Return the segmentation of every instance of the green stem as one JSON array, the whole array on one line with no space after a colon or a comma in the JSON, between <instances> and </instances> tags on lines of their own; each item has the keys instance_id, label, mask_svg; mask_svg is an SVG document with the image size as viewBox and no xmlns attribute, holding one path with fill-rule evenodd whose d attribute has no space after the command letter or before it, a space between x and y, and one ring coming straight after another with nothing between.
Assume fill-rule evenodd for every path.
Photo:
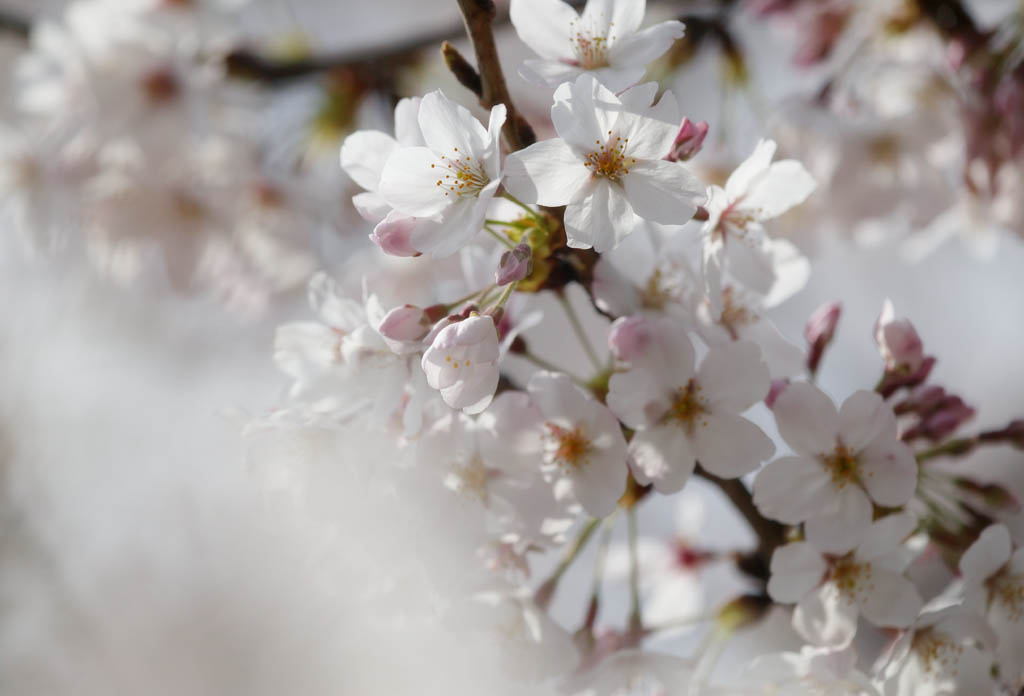
<instances>
[{"instance_id":1,"label":"green stem","mask_svg":"<svg viewBox=\"0 0 1024 696\"><path fill-rule=\"evenodd\" d=\"M526 204L511 194L506 191L501 195L506 199L520 207L530 216L543 225L544 219L540 214L535 211Z\"/></svg>"},{"instance_id":2,"label":"green stem","mask_svg":"<svg viewBox=\"0 0 1024 696\"><path fill-rule=\"evenodd\" d=\"M450 303L444 304L445 310L449 312L460 305L472 299L480 296L492 289L494 286L493 284L481 290L476 290L469 294Z\"/></svg>"},{"instance_id":3,"label":"green stem","mask_svg":"<svg viewBox=\"0 0 1024 696\"><path fill-rule=\"evenodd\" d=\"M556 296L563 307L572 328L589 359L596 370L601 372L603 365L597 355L586 334L583 326L571 303L563 291L558 291Z\"/></svg>"},{"instance_id":4,"label":"green stem","mask_svg":"<svg viewBox=\"0 0 1024 696\"><path fill-rule=\"evenodd\" d=\"M493 229L489 225L485 225L485 230L490 234L498 241L505 246L510 249L514 249L514 244L505 236Z\"/></svg>"}]
</instances>

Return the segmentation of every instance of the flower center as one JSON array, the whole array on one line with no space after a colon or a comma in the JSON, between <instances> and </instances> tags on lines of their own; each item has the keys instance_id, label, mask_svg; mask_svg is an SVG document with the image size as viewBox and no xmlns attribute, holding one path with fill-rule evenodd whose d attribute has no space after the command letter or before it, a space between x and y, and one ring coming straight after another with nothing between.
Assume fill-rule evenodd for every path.
<instances>
[{"instance_id":1,"label":"flower center","mask_svg":"<svg viewBox=\"0 0 1024 696\"><path fill-rule=\"evenodd\" d=\"M1009 618L1013 621L1018 622L1024 620L1024 575L1013 574L1003 570L990 579L987 583L990 594L990 604L995 603L1000 604L1006 611Z\"/></svg>"},{"instance_id":2,"label":"flower center","mask_svg":"<svg viewBox=\"0 0 1024 696\"><path fill-rule=\"evenodd\" d=\"M824 457L824 464L827 471L831 474L832 480L840 489L848 483L857 481L859 469L859 463L854 454L844 445L838 445L832 454Z\"/></svg>"},{"instance_id":3,"label":"flower center","mask_svg":"<svg viewBox=\"0 0 1024 696\"><path fill-rule=\"evenodd\" d=\"M549 447L553 461L567 468L578 469L587 464L587 457L591 448L591 443L580 426L570 430L549 422L545 425L548 431Z\"/></svg>"},{"instance_id":4,"label":"flower center","mask_svg":"<svg viewBox=\"0 0 1024 696\"><path fill-rule=\"evenodd\" d=\"M475 454L467 462L457 461L451 465L451 470L445 481L446 486L457 493L461 494L485 504L488 500L488 484L492 477L492 473L487 468L479 455Z\"/></svg>"},{"instance_id":5,"label":"flower center","mask_svg":"<svg viewBox=\"0 0 1024 696\"><path fill-rule=\"evenodd\" d=\"M433 163L429 166L434 170L440 170L438 179L435 185L443 191L445 196L452 196L459 198L466 196L476 197L481 190L489 184L490 180L483 167L482 163L473 160L472 156L460 154L456 146L451 157L442 155L440 163Z\"/></svg>"},{"instance_id":6,"label":"flower center","mask_svg":"<svg viewBox=\"0 0 1024 696\"><path fill-rule=\"evenodd\" d=\"M728 332L733 340L738 340L738 334L737 327L756 322L756 315L740 302L732 286L725 286L722 291L723 309L719 322Z\"/></svg>"},{"instance_id":7,"label":"flower center","mask_svg":"<svg viewBox=\"0 0 1024 696\"><path fill-rule=\"evenodd\" d=\"M608 131L608 140L604 144L599 140L595 140L596 149L588 154L583 165L588 168L594 177L603 177L613 181L618 182L622 176L629 173L629 167L636 163L637 159L625 156L629 138L624 139L617 135L613 136L612 131Z\"/></svg>"},{"instance_id":8,"label":"flower center","mask_svg":"<svg viewBox=\"0 0 1024 696\"><path fill-rule=\"evenodd\" d=\"M918 656L927 672L933 673L939 670L946 671L954 666L963 650L962 646L954 643L945 636L929 628L916 633L912 642L912 649Z\"/></svg>"},{"instance_id":9,"label":"flower center","mask_svg":"<svg viewBox=\"0 0 1024 696\"><path fill-rule=\"evenodd\" d=\"M576 60L568 62L585 70L591 70L608 66L608 53L610 38L606 35L580 28L574 23L570 30L570 44Z\"/></svg>"},{"instance_id":10,"label":"flower center","mask_svg":"<svg viewBox=\"0 0 1024 696\"><path fill-rule=\"evenodd\" d=\"M681 427L692 429L696 417L706 411L700 401L700 394L701 388L692 378L685 386L676 390L673 401L665 417L669 421L674 421Z\"/></svg>"},{"instance_id":11,"label":"flower center","mask_svg":"<svg viewBox=\"0 0 1024 696\"><path fill-rule=\"evenodd\" d=\"M658 310L662 309L675 298L672 293L663 281L663 273L660 268L656 268L649 277L645 286L641 292L641 303L644 308Z\"/></svg>"},{"instance_id":12,"label":"flower center","mask_svg":"<svg viewBox=\"0 0 1024 696\"><path fill-rule=\"evenodd\" d=\"M142 77L141 86L144 93L153 105L165 104L174 100L181 93L181 86L177 77L170 69L162 68L151 71Z\"/></svg>"},{"instance_id":13,"label":"flower center","mask_svg":"<svg viewBox=\"0 0 1024 696\"><path fill-rule=\"evenodd\" d=\"M852 600L861 589L869 591L874 588L871 582L872 568L870 563L859 563L848 556L834 561L828 577L836 586L841 594L847 598Z\"/></svg>"}]
</instances>

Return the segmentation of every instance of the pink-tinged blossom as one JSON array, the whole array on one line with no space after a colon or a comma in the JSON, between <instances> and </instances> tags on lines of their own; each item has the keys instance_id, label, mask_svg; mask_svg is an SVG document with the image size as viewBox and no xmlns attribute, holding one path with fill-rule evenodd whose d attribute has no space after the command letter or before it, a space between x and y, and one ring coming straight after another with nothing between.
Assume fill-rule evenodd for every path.
<instances>
[{"instance_id":1,"label":"pink-tinged blossom","mask_svg":"<svg viewBox=\"0 0 1024 696\"><path fill-rule=\"evenodd\" d=\"M769 374L756 345L746 342L733 342L711 348L700 366L696 369L694 351L686 332L671 319L651 320L652 335L645 350L634 356L629 370L614 374L609 381L608 405L623 423L636 430L629 447L633 473L640 483L653 485L660 493L672 493L681 489L693 471L697 460L709 471L723 478L733 478L749 473L774 454L774 444L758 426L739 415L764 398L769 389Z\"/></svg>"},{"instance_id":2,"label":"pink-tinged blossom","mask_svg":"<svg viewBox=\"0 0 1024 696\"><path fill-rule=\"evenodd\" d=\"M520 68L520 73L527 81L552 88L575 79L582 74L590 74L611 90L618 92L640 81L647 70L647 65L667 51L684 33L684 25L678 21L666 21L641 30L646 0L589 0L581 14L562 0L511 0L510 19L520 39L538 55L539 59L527 59Z\"/></svg>"},{"instance_id":3,"label":"pink-tinged blossom","mask_svg":"<svg viewBox=\"0 0 1024 696\"><path fill-rule=\"evenodd\" d=\"M506 285L526 278L532 272L532 249L528 244L522 243L502 254L495 276L495 284L500 285Z\"/></svg>"},{"instance_id":4,"label":"pink-tinged blossom","mask_svg":"<svg viewBox=\"0 0 1024 696\"><path fill-rule=\"evenodd\" d=\"M705 120L695 123L684 117L670 151L665 159L669 161L686 161L693 158L700 152L709 129L709 125Z\"/></svg>"},{"instance_id":5,"label":"pink-tinged blossom","mask_svg":"<svg viewBox=\"0 0 1024 696\"><path fill-rule=\"evenodd\" d=\"M754 502L763 515L787 524L805 523L806 539L823 553L845 553L858 545L870 526L873 515L873 504L891 508L908 503L916 488L918 468L913 451L898 438L896 419L891 408L875 392L859 391L850 396L838 411L829 397L812 384L790 384L775 401L773 410L780 433L795 453L771 462L760 472L754 483Z\"/></svg>"},{"instance_id":6,"label":"pink-tinged blossom","mask_svg":"<svg viewBox=\"0 0 1024 696\"><path fill-rule=\"evenodd\" d=\"M1024 547L1014 550L1009 531L1004 524L994 524L985 529L961 557L959 567L964 583L964 591L967 601L999 614L1013 622L1024 622Z\"/></svg>"},{"instance_id":7,"label":"pink-tinged blossom","mask_svg":"<svg viewBox=\"0 0 1024 696\"><path fill-rule=\"evenodd\" d=\"M841 304L837 302L831 302L823 305L810 316L805 326L804 336L808 346L807 368L812 374L816 372L825 350L832 341L841 312Z\"/></svg>"},{"instance_id":8,"label":"pink-tinged blossom","mask_svg":"<svg viewBox=\"0 0 1024 696\"><path fill-rule=\"evenodd\" d=\"M413 246L412 240L413 234L418 226L434 224L432 222L421 220L392 211L374 227L374 229L368 238L386 254L399 257L413 257L418 256L422 253Z\"/></svg>"},{"instance_id":9,"label":"pink-tinged blossom","mask_svg":"<svg viewBox=\"0 0 1024 696\"><path fill-rule=\"evenodd\" d=\"M923 604L915 586L902 575L912 557L903 549L903 543L916 527L916 521L907 513L884 517L869 525L859 545L852 552L839 556L823 554L807 541L792 542L776 549L771 560L771 575L767 592L776 602L797 604L793 617L793 626L804 639L814 644L834 648L848 647L856 632L858 615L881 627L908 627L914 622Z\"/></svg>"},{"instance_id":10,"label":"pink-tinged blossom","mask_svg":"<svg viewBox=\"0 0 1024 696\"><path fill-rule=\"evenodd\" d=\"M626 461L627 445L618 422L609 410L574 384L562 373L538 372L530 379L528 390L532 402L541 414L543 439L542 470L558 489L577 501L590 516L603 517L612 512L626 488L627 470Z\"/></svg>"},{"instance_id":11,"label":"pink-tinged blossom","mask_svg":"<svg viewBox=\"0 0 1024 696\"><path fill-rule=\"evenodd\" d=\"M562 84L555 92L551 115L559 137L540 142L509 156L506 162L506 185L513 194L528 203L550 206L566 206L564 219L569 247L592 248L601 253L611 249L628 236L642 220L666 224L682 224L690 220L705 196L702 185L682 164L664 161L677 132L678 108L674 97L669 91L652 107L658 85L649 83L631 88L617 96L588 75L581 75L575 82Z\"/></svg>"},{"instance_id":12,"label":"pink-tinged blossom","mask_svg":"<svg viewBox=\"0 0 1024 696\"><path fill-rule=\"evenodd\" d=\"M403 343L412 342L418 342L425 337L433 323L422 308L407 304L391 309L377 325L378 331L384 339Z\"/></svg>"},{"instance_id":13,"label":"pink-tinged blossom","mask_svg":"<svg viewBox=\"0 0 1024 696\"><path fill-rule=\"evenodd\" d=\"M922 341L912 323L907 318L896 319L892 302L886 298L881 312L876 322L874 332L875 340L888 372L894 371L911 374L917 372L923 365L925 358Z\"/></svg>"},{"instance_id":14,"label":"pink-tinged blossom","mask_svg":"<svg viewBox=\"0 0 1024 696\"><path fill-rule=\"evenodd\" d=\"M422 97L417 117L424 144L396 148L387 159L380 173L379 192L382 198L400 214L426 220L432 224L417 224L410 234L410 244L414 249L440 257L453 253L466 244L482 229L487 210L501 182L500 130L506 115L505 106L500 104L491 109L488 127L484 128L469 111L448 98L439 90Z\"/></svg>"},{"instance_id":15,"label":"pink-tinged blossom","mask_svg":"<svg viewBox=\"0 0 1024 696\"><path fill-rule=\"evenodd\" d=\"M625 362L629 362L641 356L647 350L652 337L652 321L646 317L637 315L617 318L609 328L608 343L609 349L615 359Z\"/></svg>"},{"instance_id":16,"label":"pink-tinged blossom","mask_svg":"<svg viewBox=\"0 0 1024 696\"><path fill-rule=\"evenodd\" d=\"M761 140L749 158L738 166L729 177L724 188L713 186L709 188L708 210L709 216L702 230L704 237L703 264L705 288L714 308L720 311L720 298L723 275L727 273L752 291L767 295L776 282L775 259L772 240L766 234L764 223L777 217L806 200L816 187L815 181L801 163L795 160L772 161L776 150L775 141Z\"/></svg>"},{"instance_id":17,"label":"pink-tinged blossom","mask_svg":"<svg viewBox=\"0 0 1024 696\"><path fill-rule=\"evenodd\" d=\"M424 352L421 363L429 385L440 392L445 403L468 414L474 414L483 411L492 400L499 378L497 362L499 357L498 335L492 317L485 315L474 315L446 326L433 338L429 348Z\"/></svg>"}]
</instances>

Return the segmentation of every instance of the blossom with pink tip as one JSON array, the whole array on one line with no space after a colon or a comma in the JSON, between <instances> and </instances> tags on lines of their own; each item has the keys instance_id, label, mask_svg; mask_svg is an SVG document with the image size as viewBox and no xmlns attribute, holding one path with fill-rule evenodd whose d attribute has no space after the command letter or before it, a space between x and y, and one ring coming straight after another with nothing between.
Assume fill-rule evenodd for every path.
<instances>
[{"instance_id":1,"label":"blossom with pink tip","mask_svg":"<svg viewBox=\"0 0 1024 696\"><path fill-rule=\"evenodd\" d=\"M669 161L686 161L697 155L702 148L705 139L709 130L709 125L705 120L695 123L684 117L670 151L665 159Z\"/></svg>"},{"instance_id":2,"label":"blossom with pink tip","mask_svg":"<svg viewBox=\"0 0 1024 696\"><path fill-rule=\"evenodd\" d=\"M837 302L831 302L823 305L810 316L805 326L804 335L808 345L807 367L811 374L815 373L827 347L833 338L841 312L841 304Z\"/></svg>"},{"instance_id":3,"label":"blossom with pink tip","mask_svg":"<svg viewBox=\"0 0 1024 696\"><path fill-rule=\"evenodd\" d=\"M377 330L385 340L404 342L420 341L428 332L432 324L426 312L422 308L406 304L394 308L387 313L377 326Z\"/></svg>"},{"instance_id":4,"label":"blossom with pink tip","mask_svg":"<svg viewBox=\"0 0 1024 696\"><path fill-rule=\"evenodd\" d=\"M1024 623L1024 546L1015 550L1008 528L1002 523L988 526L960 558L959 569L964 581L964 592L968 601L999 614L1013 622Z\"/></svg>"},{"instance_id":5,"label":"blossom with pink tip","mask_svg":"<svg viewBox=\"0 0 1024 696\"><path fill-rule=\"evenodd\" d=\"M925 359L922 342L912 323L907 318L896 319L892 302L886 298L874 329L875 341L884 360L887 371L898 371L906 373L914 373L922 367Z\"/></svg>"},{"instance_id":6,"label":"blossom with pink tip","mask_svg":"<svg viewBox=\"0 0 1024 696\"><path fill-rule=\"evenodd\" d=\"M430 387L439 390L446 405L469 414L479 413L489 405L494 395L499 377L497 363L499 356L498 334L491 316L474 314L467 318L447 325L434 337L429 348L424 352L421 364Z\"/></svg>"},{"instance_id":7,"label":"blossom with pink tip","mask_svg":"<svg viewBox=\"0 0 1024 696\"><path fill-rule=\"evenodd\" d=\"M734 478L753 471L775 453L774 444L760 428L740 415L766 396L769 388L769 373L756 344L742 341L732 342L711 348L698 369L695 364L695 353L686 332L673 320L652 320L652 337L645 350L636 353L628 370L614 374L609 381L608 406L621 421L636 431L630 443L631 465L634 475L640 483L653 485L660 493L672 493L681 489L693 471L697 461L709 471L723 478Z\"/></svg>"},{"instance_id":8,"label":"blossom with pink tip","mask_svg":"<svg viewBox=\"0 0 1024 696\"><path fill-rule=\"evenodd\" d=\"M787 524L804 523L805 538L818 550L829 553L845 553L859 544L872 523L875 504L885 507L905 506L916 490L918 469L914 452L898 438L896 418L892 410L877 393L861 390L851 395L838 411L828 396L815 386L807 383L796 383L788 386L774 402L773 410L780 433L795 454L772 461L760 472L754 482L754 503L763 515Z\"/></svg>"}]
</instances>

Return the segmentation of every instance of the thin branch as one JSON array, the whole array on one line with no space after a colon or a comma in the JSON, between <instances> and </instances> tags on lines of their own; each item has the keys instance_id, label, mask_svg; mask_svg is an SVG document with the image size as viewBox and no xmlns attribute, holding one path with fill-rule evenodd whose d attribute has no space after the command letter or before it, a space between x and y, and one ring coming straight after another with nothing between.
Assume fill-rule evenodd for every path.
<instances>
[{"instance_id":1,"label":"thin branch","mask_svg":"<svg viewBox=\"0 0 1024 696\"><path fill-rule=\"evenodd\" d=\"M499 104L504 104L508 114L502 131L510 150L518 150L535 142L536 138L532 128L516 109L511 99L501 66L493 32L493 24L496 17L496 9L492 0L457 0L464 20L466 30L474 49L481 86L480 103L484 108L489 109Z\"/></svg>"},{"instance_id":2,"label":"thin branch","mask_svg":"<svg viewBox=\"0 0 1024 696\"><path fill-rule=\"evenodd\" d=\"M0 9L0 32L4 32L9 33L24 39L28 38L31 32L31 24L28 19L5 9Z\"/></svg>"}]
</instances>

